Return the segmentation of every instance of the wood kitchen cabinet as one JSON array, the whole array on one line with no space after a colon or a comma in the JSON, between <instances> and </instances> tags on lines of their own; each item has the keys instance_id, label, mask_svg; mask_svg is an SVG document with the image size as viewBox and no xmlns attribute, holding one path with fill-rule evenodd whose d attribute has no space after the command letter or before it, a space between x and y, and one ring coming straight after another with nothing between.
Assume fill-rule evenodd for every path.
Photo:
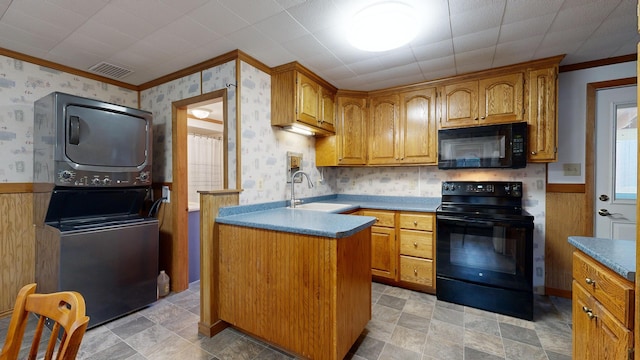
<instances>
[{"instance_id":1,"label":"wood kitchen cabinet","mask_svg":"<svg viewBox=\"0 0 640 360\"><path fill-rule=\"evenodd\" d=\"M324 136L334 134L335 114L334 108L335 104L335 96L337 89L295 61L274 68L272 74L272 110L271 121L272 125L283 127L294 125L302 127Z\"/></svg>"},{"instance_id":2,"label":"wood kitchen cabinet","mask_svg":"<svg viewBox=\"0 0 640 360\"><path fill-rule=\"evenodd\" d=\"M455 81L446 84L441 87L441 116L439 128L450 128L501 123L524 121L524 75L521 71L509 74L492 76L484 78L459 82Z\"/></svg>"},{"instance_id":3,"label":"wood kitchen cabinet","mask_svg":"<svg viewBox=\"0 0 640 360\"><path fill-rule=\"evenodd\" d=\"M558 146L557 131L557 80L558 66L557 65L547 68L528 70L528 120L528 162L548 162L557 160L557 150Z\"/></svg>"},{"instance_id":4,"label":"wood kitchen cabinet","mask_svg":"<svg viewBox=\"0 0 640 360\"><path fill-rule=\"evenodd\" d=\"M368 164L372 165L377 164L391 165L396 164L437 164L436 125L436 87L428 88L395 92L389 94L372 96L370 100L369 153Z\"/></svg>"},{"instance_id":5,"label":"wood kitchen cabinet","mask_svg":"<svg viewBox=\"0 0 640 360\"><path fill-rule=\"evenodd\" d=\"M590 257L579 251L575 251L573 255L572 315L573 325L573 359L633 359L634 295L634 284L615 273Z\"/></svg>"},{"instance_id":6,"label":"wood kitchen cabinet","mask_svg":"<svg viewBox=\"0 0 640 360\"><path fill-rule=\"evenodd\" d=\"M366 135L367 123L367 100L365 95L354 93L349 93L345 94L338 94L337 99L336 134L332 136L316 138L316 166L357 165L362 165L366 164L367 158Z\"/></svg>"},{"instance_id":7,"label":"wood kitchen cabinet","mask_svg":"<svg viewBox=\"0 0 640 360\"><path fill-rule=\"evenodd\" d=\"M435 218L434 214L428 213L400 212L398 221L400 244L400 281L425 287L431 291L435 291L435 238L434 234L435 226Z\"/></svg>"},{"instance_id":8,"label":"wood kitchen cabinet","mask_svg":"<svg viewBox=\"0 0 640 360\"><path fill-rule=\"evenodd\" d=\"M372 270L373 280L394 286L435 294L435 213L362 209L358 212L359 215L376 217L377 221L372 227L372 252Z\"/></svg>"},{"instance_id":9,"label":"wood kitchen cabinet","mask_svg":"<svg viewBox=\"0 0 640 360\"><path fill-rule=\"evenodd\" d=\"M374 210L366 210L361 210L360 214L364 216L371 216L377 219L371 229L371 239L372 245L371 249L372 265L372 276L379 277L395 281L397 276L397 252L395 222L396 214L394 211Z\"/></svg>"}]
</instances>

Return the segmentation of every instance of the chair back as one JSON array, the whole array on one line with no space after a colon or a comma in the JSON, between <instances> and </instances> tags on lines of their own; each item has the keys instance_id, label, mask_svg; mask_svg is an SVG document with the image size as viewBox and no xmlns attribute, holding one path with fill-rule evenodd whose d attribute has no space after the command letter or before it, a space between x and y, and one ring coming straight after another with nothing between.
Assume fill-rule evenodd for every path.
<instances>
[{"instance_id":1,"label":"chair back","mask_svg":"<svg viewBox=\"0 0 640 360\"><path fill-rule=\"evenodd\" d=\"M44 337L48 337L46 349L44 355L44 360L71 360L75 359L90 318L86 315L84 298L78 292L68 291L45 294L35 294L36 284L30 284L23 287L18 294L10 322L6 340L0 355L0 360L17 360L20 352L30 312L37 315L38 320L27 359L34 359L38 356L39 346ZM54 323L50 331L45 325L47 319ZM62 332L60 338L57 336Z\"/></svg>"}]
</instances>

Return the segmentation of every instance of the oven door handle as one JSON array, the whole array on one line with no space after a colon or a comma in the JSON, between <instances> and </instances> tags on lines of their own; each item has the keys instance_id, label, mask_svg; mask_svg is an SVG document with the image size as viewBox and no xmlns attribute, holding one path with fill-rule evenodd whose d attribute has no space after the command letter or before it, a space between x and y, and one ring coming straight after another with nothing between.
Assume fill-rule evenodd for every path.
<instances>
[{"instance_id":1,"label":"oven door handle","mask_svg":"<svg viewBox=\"0 0 640 360\"><path fill-rule=\"evenodd\" d=\"M513 220L509 221L502 221L480 220L479 219L467 216L457 216L441 215L437 215L436 219L439 220L449 221L459 223L464 226L468 224L481 225L488 227L499 226L529 228L533 228L534 226L533 222Z\"/></svg>"},{"instance_id":2,"label":"oven door handle","mask_svg":"<svg viewBox=\"0 0 640 360\"><path fill-rule=\"evenodd\" d=\"M469 217L463 216L455 216L437 215L437 220L443 220L448 221L459 222L465 224L470 224L468 223L475 224L489 226L493 227L496 223L495 221L487 221L475 219Z\"/></svg>"}]
</instances>

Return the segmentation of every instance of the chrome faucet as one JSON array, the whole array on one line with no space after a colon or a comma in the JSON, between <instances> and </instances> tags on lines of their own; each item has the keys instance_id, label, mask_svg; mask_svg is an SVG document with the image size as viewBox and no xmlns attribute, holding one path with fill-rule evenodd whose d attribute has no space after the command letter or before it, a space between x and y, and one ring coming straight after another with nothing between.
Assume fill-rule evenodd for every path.
<instances>
[{"instance_id":1,"label":"chrome faucet","mask_svg":"<svg viewBox=\"0 0 640 360\"><path fill-rule=\"evenodd\" d=\"M296 205L302 203L302 201L300 200L296 200L295 197L295 190L294 192L295 184L295 177L299 174L303 175L307 180L309 188L313 188L313 184L308 174L302 171L297 171L292 174L291 179L291 198L290 207L294 209Z\"/></svg>"}]
</instances>

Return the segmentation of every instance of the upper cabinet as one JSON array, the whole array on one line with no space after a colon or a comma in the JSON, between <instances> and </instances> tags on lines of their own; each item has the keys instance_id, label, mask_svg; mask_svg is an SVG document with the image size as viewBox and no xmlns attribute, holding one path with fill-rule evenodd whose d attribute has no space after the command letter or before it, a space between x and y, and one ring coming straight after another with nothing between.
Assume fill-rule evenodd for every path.
<instances>
[{"instance_id":1,"label":"upper cabinet","mask_svg":"<svg viewBox=\"0 0 640 360\"><path fill-rule=\"evenodd\" d=\"M439 128L448 128L469 126L523 121L524 111L524 76L521 72L461 82L454 81L441 86L442 102L442 113Z\"/></svg>"},{"instance_id":2,"label":"upper cabinet","mask_svg":"<svg viewBox=\"0 0 640 360\"><path fill-rule=\"evenodd\" d=\"M533 162L548 162L557 160L557 149L558 145L557 132L557 78L558 66L556 65L548 68L528 70L528 89L529 93L528 102L528 131L529 135L528 144L528 161Z\"/></svg>"},{"instance_id":3,"label":"upper cabinet","mask_svg":"<svg viewBox=\"0 0 640 360\"><path fill-rule=\"evenodd\" d=\"M335 133L335 95L337 89L296 62L274 68L272 74L272 108L271 125L285 127L295 125L307 129L319 135L331 135Z\"/></svg>"},{"instance_id":4,"label":"upper cabinet","mask_svg":"<svg viewBox=\"0 0 640 360\"><path fill-rule=\"evenodd\" d=\"M383 164L387 165L402 164L433 164L437 163L436 124L436 87L431 87L420 89L400 91L382 95L374 95L370 97L369 145L368 164Z\"/></svg>"},{"instance_id":5,"label":"upper cabinet","mask_svg":"<svg viewBox=\"0 0 640 360\"><path fill-rule=\"evenodd\" d=\"M361 94L354 92L347 94L338 94L337 98L336 135L332 136L316 138L316 166L357 165L365 165L367 160L366 139L367 120L368 118L366 94Z\"/></svg>"}]
</instances>

